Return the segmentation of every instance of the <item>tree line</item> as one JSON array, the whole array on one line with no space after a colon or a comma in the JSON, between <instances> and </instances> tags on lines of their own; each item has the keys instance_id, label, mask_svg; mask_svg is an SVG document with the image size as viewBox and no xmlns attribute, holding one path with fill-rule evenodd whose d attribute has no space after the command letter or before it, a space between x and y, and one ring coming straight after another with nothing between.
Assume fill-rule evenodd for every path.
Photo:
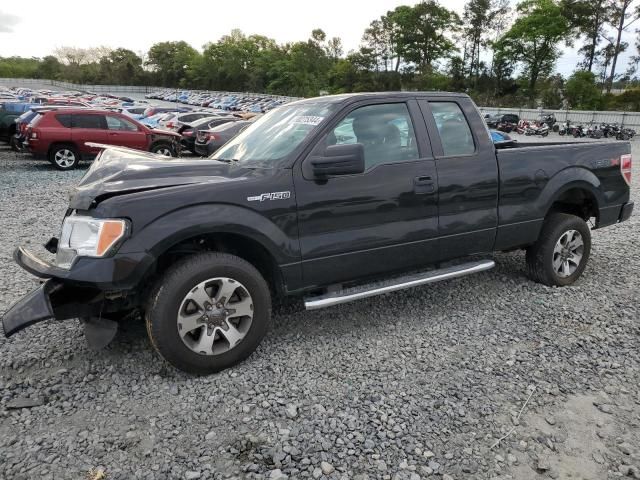
<instances>
[{"instance_id":1,"label":"tree line","mask_svg":"<svg viewBox=\"0 0 640 480\"><path fill-rule=\"evenodd\" d=\"M0 77L16 77L55 79L88 84L129 84L197 89L261 92L298 96L313 96L323 93L396 90L442 90L467 92L480 104L488 106L522 106L555 108L640 110L640 82L638 78L640 59L640 39L634 25L640 17L640 0L521 0L514 8L509 0L467 0L462 16L435 0L425 0L412 6L402 5L372 21L363 34L360 48L345 53L340 37L328 38L322 29L313 30L307 40L282 44L262 35L247 35L239 30L233 30L215 42L207 43L200 51L183 41L156 43L146 52L136 52L126 49L61 47L45 58L0 58ZM579 47L580 62L567 80L557 72L557 62L565 47ZM621 54L632 49L637 52L626 65L620 65ZM633 47L623 40L626 31L637 34ZM622 88L623 95L611 94Z\"/></svg>"}]
</instances>

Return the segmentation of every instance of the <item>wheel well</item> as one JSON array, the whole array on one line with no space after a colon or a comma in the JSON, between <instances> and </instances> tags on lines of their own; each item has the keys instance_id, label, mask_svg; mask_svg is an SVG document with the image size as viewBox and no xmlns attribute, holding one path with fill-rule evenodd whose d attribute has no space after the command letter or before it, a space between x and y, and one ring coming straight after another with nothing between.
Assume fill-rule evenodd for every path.
<instances>
[{"instance_id":1,"label":"wheel well","mask_svg":"<svg viewBox=\"0 0 640 480\"><path fill-rule=\"evenodd\" d=\"M554 202L551 206L548 213L557 212L575 215L585 220L593 217L598 218L599 212L597 201L594 195L586 189L577 187L579 188L572 188L562 193Z\"/></svg>"},{"instance_id":2,"label":"wheel well","mask_svg":"<svg viewBox=\"0 0 640 480\"><path fill-rule=\"evenodd\" d=\"M150 144L149 149L150 151L157 146L166 146L172 148L172 144L170 140L164 139L157 139Z\"/></svg>"},{"instance_id":3,"label":"wheel well","mask_svg":"<svg viewBox=\"0 0 640 480\"><path fill-rule=\"evenodd\" d=\"M161 273L178 260L186 256L206 251L214 251L227 253L235 255L251 263L262 275L271 289L272 296L281 296L284 292L284 281L280 270L273 256L258 242L242 235L227 233L216 233L195 236L182 241L170 248L158 257L155 271L156 275Z\"/></svg>"}]
</instances>

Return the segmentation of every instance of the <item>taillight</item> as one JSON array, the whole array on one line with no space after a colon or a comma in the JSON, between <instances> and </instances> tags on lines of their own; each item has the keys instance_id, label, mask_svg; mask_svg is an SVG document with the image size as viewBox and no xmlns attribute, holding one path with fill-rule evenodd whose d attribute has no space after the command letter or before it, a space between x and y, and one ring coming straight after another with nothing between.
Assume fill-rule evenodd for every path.
<instances>
[{"instance_id":1,"label":"taillight","mask_svg":"<svg viewBox=\"0 0 640 480\"><path fill-rule=\"evenodd\" d=\"M36 131L31 131L29 138L33 139L37 139L38 137L38 132Z\"/></svg>"},{"instance_id":2,"label":"taillight","mask_svg":"<svg viewBox=\"0 0 640 480\"><path fill-rule=\"evenodd\" d=\"M219 138L219 136L215 134L209 134L206 139L207 141L214 140L218 140Z\"/></svg>"},{"instance_id":3,"label":"taillight","mask_svg":"<svg viewBox=\"0 0 640 480\"><path fill-rule=\"evenodd\" d=\"M632 154L627 154L620 157L620 166L622 175L626 183L631 187L632 171Z\"/></svg>"},{"instance_id":4,"label":"taillight","mask_svg":"<svg viewBox=\"0 0 640 480\"><path fill-rule=\"evenodd\" d=\"M173 129L175 125L173 122L167 122L165 126L170 129Z\"/></svg>"}]
</instances>

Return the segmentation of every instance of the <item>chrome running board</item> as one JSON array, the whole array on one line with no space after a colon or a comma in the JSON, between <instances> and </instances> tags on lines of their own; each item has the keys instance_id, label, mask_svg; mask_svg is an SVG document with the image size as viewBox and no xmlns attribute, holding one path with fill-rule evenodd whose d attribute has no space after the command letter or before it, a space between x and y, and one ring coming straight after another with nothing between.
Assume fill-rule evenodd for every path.
<instances>
[{"instance_id":1,"label":"chrome running board","mask_svg":"<svg viewBox=\"0 0 640 480\"><path fill-rule=\"evenodd\" d=\"M378 282L331 292L323 295L308 297L304 299L305 309L313 310L345 303L378 295L436 282L457 278L463 276L488 270L495 266L495 262L491 260L482 260L406 276L383 282Z\"/></svg>"}]
</instances>

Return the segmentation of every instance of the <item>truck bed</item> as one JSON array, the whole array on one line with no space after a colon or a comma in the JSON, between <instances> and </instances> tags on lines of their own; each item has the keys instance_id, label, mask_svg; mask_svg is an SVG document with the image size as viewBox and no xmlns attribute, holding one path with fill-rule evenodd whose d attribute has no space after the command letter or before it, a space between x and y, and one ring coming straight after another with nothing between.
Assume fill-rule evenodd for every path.
<instances>
[{"instance_id":1,"label":"truck bed","mask_svg":"<svg viewBox=\"0 0 640 480\"><path fill-rule=\"evenodd\" d=\"M559 142L529 142L520 144L517 148L497 150L500 191L498 205L498 223L497 248L516 245L526 245L538 236L543 220L551 205L560 199L562 195L572 189L583 192L592 199L596 209L596 228L617 223L620 207L629 200L629 191L620 171L620 157L631 152L630 142L617 141L584 142L576 141Z\"/></svg>"}]
</instances>

